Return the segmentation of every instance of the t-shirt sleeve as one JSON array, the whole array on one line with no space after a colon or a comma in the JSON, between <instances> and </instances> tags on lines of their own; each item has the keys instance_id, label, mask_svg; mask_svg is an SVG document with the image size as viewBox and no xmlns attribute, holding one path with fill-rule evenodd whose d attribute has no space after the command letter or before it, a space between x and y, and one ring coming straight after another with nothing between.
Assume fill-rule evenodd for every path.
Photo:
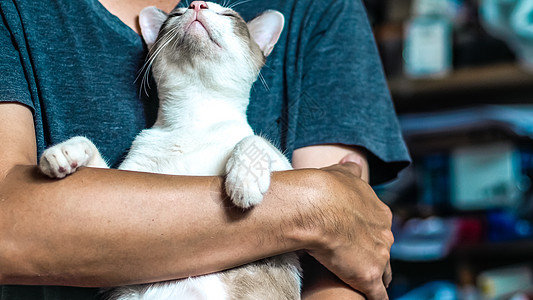
<instances>
[{"instance_id":1,"label":"t-shirt sleeve","mask_svg":"<svg viewBox=\"0 0 533 300\"><path fill-rule=\"evenodd\" d=\"M295 148L318 144L340 144L360 146L368 150L371 173L371 182L375 184L394 178L400 170L409 163L409 156L403 140L370 26L362 3L358 0L328 1L329 5L318 5L312 10L315 17L309 18L309 38L305 46L301 97L299 105ZM319 0L313 3L322 4Z\"/></svg>"},{"instance_id":2,"label":"t-shirt sleeve","mask_svg":"<svg viewBox=\"0 0 533 300\"><path fill-rule=\"evenodd\" d=\"M9 14L10 7L3 7L3 2L0 10L2 21L0 24L0 102L17 102L25 105L34 110L34 107L27 78L27 72L24 67L24 53L27 53L23 41L23 34L22 27L17 26L16 18Z\"/></svg>"}]
</instances>

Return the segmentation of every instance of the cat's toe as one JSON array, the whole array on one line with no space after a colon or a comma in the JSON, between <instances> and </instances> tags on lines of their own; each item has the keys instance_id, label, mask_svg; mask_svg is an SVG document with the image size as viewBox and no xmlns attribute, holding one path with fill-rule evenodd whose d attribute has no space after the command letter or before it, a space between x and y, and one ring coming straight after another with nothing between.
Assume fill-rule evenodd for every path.
<instances>
[{"instance_id":1,"label":"cat's toe","mask_svg":"<svg viewBox=\"0 0 533 300\"><path fill-rule=\"evenodd\" d=\"M39 168L41 172L48 176L52 178L62 178L71 173L72 169L69 163L59 148L54 147L45 151L41 157L39 164Z\"/></svg>"},{"instance_id":2,"label":"cat's toe","mask_svg":"<svg viewBox=\"0 0 533 300\"><path fill-rule=\"evenodd\" d=\"M258 188L250 187L246 187L246 185L242 185L244 186L239 188L230 187L226 187L226 192L229 194L233 204L241 208L246 209L254 206L258 204L263 200L264 194Z\"/></svg>"},{"instance_id":3,"label":"cat's toe","mask_svg":"<svg viewBox=\"0 0 533 300\"><path fill-rule=\"evenodd\" d=\"M74 137L63 143L53 146L46 150L45 150L40 159L39 166L41 172L52 178L62 178L77 171L78 168L87 164L92 154L91 142L83 137Z\"/></svg>"},{"instance_id":4,"label":"cat's toe","mask_svg":"<svg viewBox=\"0 0 533 300\"><path fill-rule=\"evenodd\" d=\"M82 140L75 143L69 143L62 146L61 150L67 162L67 163L71 170L71 173L75 172L79 167L86 166L90 158L91 154L90 150L90 146L88 145Z\"/></svg>"},{"instance_id":5,"label":"cat's toe","mask_svg":"<svg viewBox=\"0 0 533 300\"><path fill-rule=\"evenodd\" d=\"M235 172L230 172L226 178L225 185L226 192L236 206L245 209L249 208L258 204L263 200L264 195L268 190L270 183L270 173L266 174L263 176L250 176L250 174Z\"/></svg>"}]
</instances>

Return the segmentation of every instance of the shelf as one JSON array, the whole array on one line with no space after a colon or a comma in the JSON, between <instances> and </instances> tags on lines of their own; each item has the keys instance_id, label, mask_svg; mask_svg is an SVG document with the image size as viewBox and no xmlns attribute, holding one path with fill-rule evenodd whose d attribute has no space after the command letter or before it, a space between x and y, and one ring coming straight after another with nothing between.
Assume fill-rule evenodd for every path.
<instances>
[{"instance_id":1,"label":"shelf","mask_svg":"<svg viewBox=\"0 0 533 300\"><path fill-rule=\"evenodd\" d=\"M427 113L434 120L436 112L442 112L452 123L461 124L457 130L429 131L405 136L415 163L422 157L432 153L446 153L450 148L459 145L479 144L501 140L516 139L513 131L497 122L485 122L475 123L469 127L459 122L461 118L446 111L471 107L471 110L464 109L459 112L468 112L462 120L473 121L473 116L482 117L480 110L491 109L483 106L493 104L533 104L533 74L526 71L515 63L493 65L458 69L446 77L439 79L413 79L402 77L389 79L389 86L397 112L404 117L402 125L406 125L405 120L411 117L416 117L425 115L409 115L409 113ZM392 258L391 263L395 277L392 287L392 294L402 295L409 290L431 281L446 280L459 284L473 284L478 275L486 271L517 265L526 265L533 264L533 239L505 242L486 242L478 244L457 245L444 258L428 261L408 261ZM405 129L420 127L424 129L432 128L427 120L414 118ZM403 192L403 198L417 197L415 191ZM404 208L411 208L409 203L403 202Z\"/></svg>"},{"instance_id":2,"label":"shelf","mask_svg":"<svg viewBox=\"0 0 533 300\"><path fill-rule=\"evenodd\" d=\"M413 79L402 77L389 80L389 87L398 112L412 112L444 109L482 104L527 103L533 103L533 72L529 73L516 64L500 64L480 67L459 69L448 76L440 79Z\"/></svg>"},{"instance_id":3,"label":"shelf","mask_svg":"<svg viewBox=\"0 0 533 300\"><path fill-rule=\"evenodd\" d=\"M427 268L431 268L439 265L444 268L451 266L459 262L462 263L466 262L489 268L525 262L533 262L533 240L523 240L519 241L499 242L489 242L473 245L464 245L456 246L447 256L440 259L432 260L408 261L391 258L395 265L408 267Z\"/></svg>"},{"instance_id":4,"label":"shelf","mask_svg":"<svg viewBox=\"0 0 533 300\"><path fill-rule=\"evenodd\" d=\"M452 251L452 255L458 257L465 257L470 259L474 258L478 260L489 259L494 259L495 257L506 258L526 258L531 261L533 261L533 240L522 240L520 241L500 242L486 243L478 245L472 245L460 246Z\"/></svg>"}]
</instances>

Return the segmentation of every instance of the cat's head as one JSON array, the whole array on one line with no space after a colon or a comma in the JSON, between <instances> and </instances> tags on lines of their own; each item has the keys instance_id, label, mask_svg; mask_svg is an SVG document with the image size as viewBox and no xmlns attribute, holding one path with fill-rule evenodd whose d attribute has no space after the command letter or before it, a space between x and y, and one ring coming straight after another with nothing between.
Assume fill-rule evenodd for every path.
<instances>
[{"instance_id":1,"label":"cat's head","mask_svg":"<svg viewBox=\"0 0 533 300\"><path fill-rule=\"evenodd\" d=\"M217 73L218 76L242 76L244 80L253 82L279 38L284 26L284 18L282 14L276 11L267 11L249 22L245 22L240 15L230 8L224 7L212 2L194 1L187 7L177 8L168 14L154 7L147 7L140 12L139 20L143 37L150 51L148 62L153 65L154 73L157 77L157 69L172 69L201 71ZM230 69L235 70L235 74L231 73Z\"/></svg>"}]
</instances>

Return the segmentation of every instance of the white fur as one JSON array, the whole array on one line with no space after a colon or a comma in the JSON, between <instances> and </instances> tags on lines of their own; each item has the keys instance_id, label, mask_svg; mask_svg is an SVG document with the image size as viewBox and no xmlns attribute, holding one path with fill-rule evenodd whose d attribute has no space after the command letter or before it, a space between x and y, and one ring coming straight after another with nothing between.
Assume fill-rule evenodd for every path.
<instances>
[{"instance_id":1,"label":"white fur","mask_svg":"<svg viewBox=\"0 0 533 300\"><path fill-rule=\"evenodd\" d=\"M199 300L224 300L228 299L225 285L217 275L206 275L177 281L156 283L147 285L135 286L127 286L117 288L107 294L108 300L128 300L157 299L170 299Z\"/></svg>"},{"instance_id":2,"label":"white fur","mask_svg":"<svg viewBox=\"0 0 533 300\"><path fill-rule=\"evenodd\" d=\"M291 169L290 163L283 154L262 137L255 136L246 119L246 110L251 86L257 77L263 58L257 55L270 53L280 35L283 25L283 16L277 12L269 12L249 23L249 29L258 45L252 44L232 32L231 18L222 14L227 9L208 1L209 9L197 14L206 30L199 26L178 34L200 44L199 53L193 55L177 48L158 45L154 37L166 15L152 6L141 11L140 20L143 35L152 51L149 59L158 88L160 103L157 121L153 127L142 131L135 139L120 169L179 175L226 175L225 189L235 205L244 209L260 203L270 184L271 171ZM122 287L112 290L109 299L158 299L257 299L256 296L228 295L230 290L228 278L242 278L238 269L232 271L231 276L222 277L218 274L162 283ZM105 162L94 145L86 138L76 137L44 151L39 167L46 174L55 178L61 178L76 171L79 166L106 167ZM285 282L295 282L296 287L284 290L299 290L299 267L293 254L273 260L268 266L276 266L275 273L290 279ZM178 18L169 20L169 27L174 22L186 22L175 28L185 28L194 17L191 10L179 9L185 14ZM254 271L272 268L257 262ZM242 272L251 272L244 266ZM273 293L273 299L282 297ZM252 50L259 45L259 50Z\"/></svg>"}]
</instances>

